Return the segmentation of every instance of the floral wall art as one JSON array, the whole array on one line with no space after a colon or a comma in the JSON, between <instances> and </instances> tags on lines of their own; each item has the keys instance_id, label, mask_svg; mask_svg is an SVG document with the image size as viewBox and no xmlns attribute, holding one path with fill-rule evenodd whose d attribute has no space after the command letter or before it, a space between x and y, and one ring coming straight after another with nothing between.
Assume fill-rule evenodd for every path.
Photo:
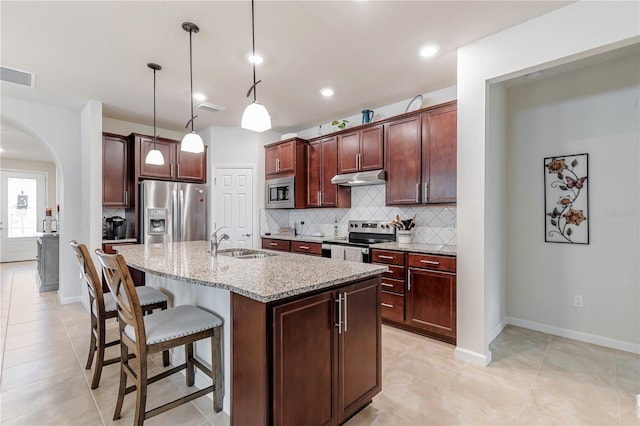
<instances>
[{"instance_id":1,"label":"floral wall art","mask_svg":"<svg viewBox=\"0 0 640 426\"><path fill-rule=\"evenodd\" d=\"M589 244L588 182L588 154L573 155L549 157L544 159L545 223L545 242L569 243L578 244Z\"/></svg>"}]
</instances>

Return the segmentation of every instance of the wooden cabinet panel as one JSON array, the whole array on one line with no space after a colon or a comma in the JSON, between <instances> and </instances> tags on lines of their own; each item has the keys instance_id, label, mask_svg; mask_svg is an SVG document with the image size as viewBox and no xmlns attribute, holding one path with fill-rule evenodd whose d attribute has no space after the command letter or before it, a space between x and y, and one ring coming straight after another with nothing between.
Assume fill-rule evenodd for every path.
<instances>
[{"instance_id":1,"label":"wooden cabinet panel","mask_svg":"<svg viewBox=\"0 0 640 426\"><path fill-rule=\"evenodd\" d=\"M320 207L321 196L323 177L322 156L323 158L322 141L317 141L309 144L307 160L307 196L306 207Z\"/></svg>"},{"instance_id":2,"label":"wooden cabinet panel","mask_svg":"<svg viewBox=\"0 0 640 426\"><path fill-rule=\"evenodd\" d=\"M138 163L138 177L144 178L165 179L173 179L174 175L175 151L175 143L162 140L156 139L156 148L162 153L164 160L164 165L153 165L145 163L146 156L153 148L153 140L151 137L139 136L135 138L139 154L136 159Z\"/></svg>"},{"instance_id":3,"label":"wooden cabinet panel","mask_svg":"<svg viewBox=\"0 0 640 426\"><path fill-rule=\"evenodd\" d=\"M421 184L422 150L420 116L413 116L385 124L385 169L387 174L386 193L386 205L405 205L418 204L421 199Z\"/></svg>"},{"instance_id":4,"label":"wooden cabinet panel","mask_svg":"<svg viewBox=\"0 0 640 426\"><path fill-rule=\"evenodd\" d=\"M267 249L283 251L290 252L290 241L286 240L263 238L262 241L262 248Z\"/></svg>"},{"instance_id":5,"label":"wooden cabinet panel","mask_svg":"<svg viewBox=\"0 0 640 426\"><path fill-rule=\"evenodd\" d=\"M274 425L330 424L338 424L337 390L338 386L338 334L335 325L335 292L326 292L274 308L274 358L273 408Z\"/></svg>"},{"instance_id":6,"label":"wooden cabinet panel","mask_svg":"<svg viewBox=\"0 0 640 426\"><path fill-rule=\"evenodd\" d=\"M127 137L114 135L103 133L102 150L102 204L104 207L117 208L129 208L130 182L129 178L128 143Z\"/></svg>"},{"instance_id":7,"label":"wooden cabinet panel","mask_svg":"<svg viewBox=\"0 0 640 426\"><path fill-rule=\"evenodd\" d=\"M386 319L398 322L404 322L404 313L405 299L404 295L396 294L383 291L381 295L381 311L383 319Z\"/></svg>"},{"instance_id":8,"label":"wooden cabinet panel","mask_svg":"<svg viewBox=\"0 0 640 426\"><path fill-rule=\"evenodd\" d=\"M279 146L272 146L265 148L265 173L267 176L279 173L278 172L278 162Z\"/></svg>"},{"instance_id":9,"label":"wooden cabinet panel","mask_svg":"<svg viewBox=\"0 0 640 426\"><path fill-rule=\"evenodd\" d=\"M375 170L384 168L383 143L383 125L376 125L378 126L368 127L360 131L360 170L364 171L369 170Z\"/></svg>"},{"instance_id":10,"label":"wooden cabinet panel","mask_svg":"<svg viewBox=\"0 0 640 426\"><path fill-rule=\"evenodd\" d=\"M381 284L382 290L386 292L392 292L404 294L405 288L405 284L404 277L401 279L388 278L383 276Z\"/></svg>"},{"instance_id":11,"label":"wooden cabinet panel","mask_svg":"<svg viewBox=\"0 0 640 426\"><path fill-rule=\"evenodd\" d=\"M454 257L412 253L408 255L408 265L412 267L426 268L451 272L456 272L456 258Z\"/></svg>"},{"instance_id":12,"label":"wooden cabinet panel","mask_svg":"<svg viewBox=\"0 0 640 426\"><path fill-rule=\"evenodd\" d=\"M383 277L385 277L404 280L405 278L405 267L403 266L391 265L387 265L388 269L389 267L389 272L387 272L383 273Z\"/></svg>"},{"instance_id":13,"label":"wooden cabinet panel","mask_svg":"<svg viewBox=\"0 0 640 426\"><path fill-rule=\"evenodd\" d=\"M291 241L291 252L321 256L322 254L322 243L312 243L295 241Z\"/></svg>"},{"instance_id":14,"label":"wooden cabinet panel","mask_svg":"<svg viewBox=\"0 0 640 426\"><path fill-rule=\"evenodd\" d=\"M360 149L360 137L359 132L354 132L344 133L337 136L338 150L338 174L358 172L358 168Z\"/></svg>"},{"instance_id":15,"label":"wooden cabinet panel","mask_svg":"<svg viewBox=\"0 0 640 426\"><path fill-rule=\"evenodd\" d=\"M278 173L293 173L295 170L295 144L294 146L295 141L288 141L290 142L285 142L279 145L279 156Z\"/></svg>"},{"instance_id":16,"label":"wooden cabinet panel","mask_svg":"<svg viewBox=\"0 0 640 426\"><path fill-rule=\"evenodd\" d=\"M207 154L206 156L207 149L206 145L204 153L198 153L182 152L178 145L176 150L177 158L176 178L181 181L206 182L207 168L206 162Z\"/></svg>"},{"instance_id":17,"label":"wooden cabinet panel","mask_svg":"<svg viewBox=\"0 0 640 426\"><path fill-rule=\"evenodd\" d=\"M425 270L410 267L408 273L408 279L406 295L406 324L430 331L441 337L446 341L455 342L456 334L456 277L454 273Z\"/></svg>"},{"instance_id":18,"label":"wooden cabinet panel","mask_svg":"<svg viewBox=\"0 0 640 426\"><path fill-rule=\"evenodd\" d=\"M427 183L426 203L451 203L456 201L457 148L457 110L455 104L445 107L424 113L422 118L424 146L427 148L423 154L423 182Z\"/></svg>"},{"instance_id":19,"label":"wooden cabinet panel","mask_svg":"<svg viewBox=\"0 0 640 426\"><path fill-rule=\"evenodd\" d=\"M381 312L379 308L381 301L380 285L378 280L370 280L366 282L351 285L338 290L343 296L344 311L343 316L344 326L343 331L340 335L340 379L339 400L340 422L344 422L370 401L372 397L381 390Z\"/></svg>"},{"instance_id":20,"label":"wooden cabinet panel","mask_svg":"<svg viewBox=\"0 0 640 426\"><path fill-rule=\"evenodd\" d=\"M307 202L306 207L330 207L349 208L351 205L351 188L332 184L331 180L337 173L337 137L331 137L329 138L316 141L309 144L307 160Z\"/></svg>"},{"instance_id":21,"label":"wooden cabinet panel","mask_svg":"<svg viewBox=\"0 0 640 426\"><path fill-rule=\"evenodd\" d=\"M390 264L401 265L405 265L405 253L403 252L386 250L374 249L372 251L372 262Z\"/></svg>"}]
</instances>

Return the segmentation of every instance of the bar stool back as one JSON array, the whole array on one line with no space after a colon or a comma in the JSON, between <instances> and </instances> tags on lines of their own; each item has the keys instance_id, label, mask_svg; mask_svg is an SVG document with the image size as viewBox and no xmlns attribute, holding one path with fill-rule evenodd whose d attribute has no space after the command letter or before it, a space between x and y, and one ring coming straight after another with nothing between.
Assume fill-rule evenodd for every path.
<instances>
[{"instance_id":1,"label":"bar stool back","mask_svg":"<svg viewBox=\"0 0 640 426\"><path fill-rule=\"evenodd\" d=\"M134 424L142 425L144 420L207 394L213 391L213 407L216 412L222 410L222 399L224 393L222 367L221 340L222 318L194 306L184 305L153 313L144 317L126 262L122 256L106 254L101 250L96 250L108 285L116 300L118 314L121 346L121 370L119 391L113 419L120 419L125 394L136 391L136 408ZM186 368L186 386L193 386L196 367L212 378L212 385L179 398L151 410L146 411L147 386ZM147 377L148 356L153 353L185 345L185 363L160 373L152 377ZM212 368L210 369L194 356L194 342L207 338L211 339L211 352ZM129 364L129 352L133 352L138 362ZM127 387L127 378L132 380L134 385Z\"/></svg>"}]
</instances>

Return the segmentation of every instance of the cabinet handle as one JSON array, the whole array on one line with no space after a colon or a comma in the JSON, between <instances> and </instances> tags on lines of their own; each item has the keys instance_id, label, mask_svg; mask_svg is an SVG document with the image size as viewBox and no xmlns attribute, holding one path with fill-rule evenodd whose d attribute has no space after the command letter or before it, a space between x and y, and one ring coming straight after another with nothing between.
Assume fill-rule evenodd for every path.
<instances>
[{"instance_id":1,"label":"cabinet handle","mask_svg":"<svg viewBox=\"0 0 640 426\"><path fill-rule=\"evenodd\" d=\"M318 205L321 206L322 204L322 192L320 191L318 191Z\"/></svg>"},{"instance_id":2,"label":"cabinet handle","mask_svg":"<svg viewBox=\"0 0 640 426\"><path fill-rule=\"evenodd\" d=\"M381 306L389 308L393 308L394 306L395 305L385 303L381 303Z\"/></svg>"},{"instance_id":3,"label":"cabinet handle","mask_svg":"<svg viewBox=\"0 0 640 426\"><path fill-rule=\"evenodd\" d=\"M378 255L379 258L384 259L388 259L393 260L395 259L394 256L380 255Z\"/></svg>"},{"instance_id":4,"label":"cabinet handle","mask_svg":"<svg viewBox=\"0 0 640 426\"><path fill-rule=\"evenodd\" d=\"M420 202L419 201L419 197L420 185L418 182L416 185L415 200L416 203Z\"/></svg>"},{"instance_id":5,"label":"cabinet handle","mask_svg":"<svg viewBox=\"0 0 640 426\"><path fill-rule=\"evenodd\" d=\"M344 331L346 334L347 330L347 313L348 309L347 296L347 292L345 292L344 295Z\"/></svg>"},{"instance_id":6,"label":"cabinet handle","mask_svg":"<svg viewBox=\"0 0 640 426\"><path fill-rule=\"evenodd\" d=\"M271 243L268 244L271 246L278 246L278 244L276 243L271 242Z\"/></svg>"},{"instance_id":7,"label":"cabinet handle","mask_svg":"<svg viewBox=\"0 0 640 426\"><path fill-rule=\"evenodd\" d=\"M309 250L309 247L307 246L302 246L302 245L298 247L301 249Z\"/></svg>"},{"instance_id":8,"label":"cabinet handle","mask_svg":"<svg viewBox=\"0 0 640 426\"><path fill-rule=\"evenodd\" d=\"M411 291L411 272L410 269L407 275L408 291Z\"/></svg>"},{"instance_id":9,"label":"cabinet handle","mask_svg":"<svg viewBox=\"0 0 640 426\"><path fill-rule=\"evenodd\" d=\"M422 263L433 265L439 265L440 263L441 262L434 261L424 260L420 260L421 264Z\"/></svg>"},{"instance_id":10,"label":"cabinet handle","mask_svg":"<svg viewBox=\"0 0 640 426\"><path fill-rule=\"evenodd\" d=\"M390 284L382 282L381 285L385 287L395 287L391 284Z\"/></svg>"},{"instance_id":11,"label":"cabinet handle","mask_svg":"<svg viewBox=\"0 0 640 426\"><path fill-rule=\"evenodd\" d=\"M338 323L335 324L336 327L338 327L338 333L342 335L342 327L341 329L342 323L342 299L341 294L338 294L338 299L334 301L338 303Z\"/></svg>"},{"instance_id":12,"label":"cabinet handle","mask_svg":"<svg viewBox=\"0 0 640 426\"><path fill-rule=\"evenodd\" d=\"M129 191L125 190L125 205L128 205L129 203L129 199L128 192Z\"/></svg>"},{"instance_id":13,"label":"cabinet handle","mask_svg":"<svg viewBox=\"0 0 640 426\"><path fill-rule=\"evenodd\" d=\"M429 182L427 182L424 184L425 188L425 202L429 200L430 196L430 193Z\"/></svg>"},{"instance_id":14,"label":"cabinet handle","mask_svg":"<svg viewBox=\"0 0 640 426\"><path fill-rule=\"evenodd\" d=\"M280 161L278 157L276 160L276 172L279 172L280 170Z\"/></svg>"}]
</instances>

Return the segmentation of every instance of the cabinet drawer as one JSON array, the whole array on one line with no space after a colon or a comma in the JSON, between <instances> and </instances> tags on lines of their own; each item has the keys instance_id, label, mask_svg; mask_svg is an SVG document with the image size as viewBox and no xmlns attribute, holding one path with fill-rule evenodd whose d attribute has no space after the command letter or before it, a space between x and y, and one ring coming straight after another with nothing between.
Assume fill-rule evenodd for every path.
<instances>
[{"instance_id":1,"label":"cabinet drawer","mask_svg":"<svg viewBox=\"0 0 640 426\"><path fill-rule=\"evenodd\" d=\"M404 280L400 280L387 278L383 277L381 281L381 285L382 291L399 293L404 294L405 284Z\"/></svg>"},{"instance_id":2,"label":"cabinet drawer","mask_svg":"<svg viewBox=\"0 0 640 426\"><path fill-rule=\"evenodd\" d=\"M383 291L381 293L381 312L383 318L391 320L400 322L404 321L404 296Z\"/></svg>"},{"instance_id":3,"label":"cabinet drawer","mask_svg":"<svg viewBox=\"0 0 640 426\"><path fill-rule=\"evenodd\" d=\"M405 265L404 252L390 251L374 249L372 252L372 262L376 262L390 264L401 265Z\"/></svg>"},{"instance_id":4,"label":"cabinet drawer","mask_svg":"<svg viewBox=\"0 0 640 426\"><path fill-rule=\"evenodd\" d=\"M309 243L305 242L291 241L291 252L308 254L320 256L322 255L322 245L318 243Z\"/></svg>"},{"instance_id":5,"label":"cabinet drawer","mask_svg":"<svg viewBox=\"0 0 640 426\"><path fill-rule=\"evenodd\" d=\"M454 257L431 255L414 254L412 253L408 255L408 265L414 267L446 271L455 272L456 270L456 258Z\"/></svg>"},{"instance_id":6,"label":"cabinet drawer","mask_svg":"<svg viewBox=\"0 0 640 426\"><path fill-rule=\"evenodd\" d=\"M404 280L405 278L405 266L385 265L389 268L389 272L384 272L382 276L386 278L392 278L400 280Z\"/></svg>"},{"instance_id":7,"label":"cabinet drawer","mask_svg":"<svg viewBox=\"0 0 640 426\"><path fill-rule=\"evenodd\" d=\"M277 250L284 251L290 251L290 241L287 240L269 239L264 238L262 244L262 248L267 249Z\"/></svg>"}]
</instances>

